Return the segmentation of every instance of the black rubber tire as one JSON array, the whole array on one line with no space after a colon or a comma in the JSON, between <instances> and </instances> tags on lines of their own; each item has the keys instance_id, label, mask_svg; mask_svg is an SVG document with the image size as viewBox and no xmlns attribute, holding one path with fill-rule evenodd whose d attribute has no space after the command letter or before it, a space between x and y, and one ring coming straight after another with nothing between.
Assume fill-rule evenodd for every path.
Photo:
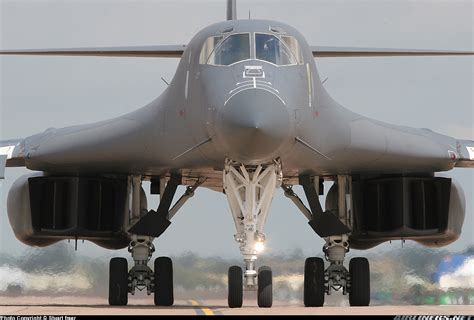
<instances>
[{"instance_id":1,"label":"black rubber tire","mask_svg":"<svg viewBox=\"0 0 474 320\"><path fill-rule=\"evenodd\" d=\"M351 285L349 295L349 300L350 306L368 306L370 303L370 274L369 263L366 258L353 258L350 262L349 267L349 271L351 279Z\"/></svg>"},{"instance_id":2,"label":"black rubber tire","mask_svg":"<svg viewBox=\"0 0 474 320\"><path fill-rule=\"evenodd\" d=\"M258 306L262 308L271 308L273 300L272 291L272 271L270 267L266 266L259 267L258 274Z\"/></svg>"},{"instance_id":3,"label":"black rubber tire","mask_svg":"<svg viewBox=\"0 0 474 320\"><path fill-rule=\"evenodd\" d=\"M238 266L231 266L228 271L228 302L229 308L241 308L243 303L243 275L242 268Z\"/></svg>"},{"instance_id":4,"label":"black rubber tire","mask_svg":"<svg viewBox=\"0 0 474 320\"><path fill-rule=\"evenodd\" d=\"M123 306L127 305L128 301L128 295L129 291L128 282L128 263L126 259L117 257L110 260L109 269L109 305L114 306Z\"/></svg>"},{"instance_id":5,"label":"black rubber tire","mask_svg":"<svg viewBox=\"0 0 474 320\"><path fill-rule=\"evenodd\" d=\"M173 279L173 271L172 260L168 257L160 257L155 259L154 266L154 302L156 306L172 306L174 302Z\"/></svg>"},{"instance_id":6,"label":"black rubber tire","mask_svg":"<svg viewBox=\"0 0 474 320\"><path fill-rule=\"evenodd\" d=\"M306 259L305 263L304 274L304 303L305 307L321 307L324 305L325 295L325 273L324 260L321 258L315 257L311 257Z\"/></svg>"}]
</instances>

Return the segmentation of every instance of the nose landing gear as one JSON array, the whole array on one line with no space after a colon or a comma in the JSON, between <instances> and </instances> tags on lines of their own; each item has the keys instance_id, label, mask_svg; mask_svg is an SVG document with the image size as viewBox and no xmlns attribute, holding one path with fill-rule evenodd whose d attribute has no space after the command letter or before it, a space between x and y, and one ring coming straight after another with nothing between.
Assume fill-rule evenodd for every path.
<instances>
[{"instance_id":1,"label":"nose landing gear","mask_svg":"<svg viewBox=\"0 0 474 320\"><path fill-rule=\"evenodd\" d=\"M227 160L224 172L224 189L230 205L232 214L237 231L235 239L240 245L240 250L245 262L245 273L240 267L236 266L229 268L228 277L229 292L228 299L229 307L235 308L242 307L244 291L258 291L258 307L271 307L273 302L272 293L272 272L270 268L265 266L256 270L255 263L259 254L264 250L265 237L262 232L273 196L275 189L281 185L282 175L280 162L276 161L266 165L246 166Z\"/></svg>"}]
</instances>

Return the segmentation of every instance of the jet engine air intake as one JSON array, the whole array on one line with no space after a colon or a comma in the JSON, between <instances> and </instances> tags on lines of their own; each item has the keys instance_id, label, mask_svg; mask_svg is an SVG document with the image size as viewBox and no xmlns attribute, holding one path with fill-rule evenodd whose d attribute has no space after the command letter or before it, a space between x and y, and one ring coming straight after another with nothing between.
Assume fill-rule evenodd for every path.
<instances>
[{"instance_id":1,"label":"jet engine air intake","mask_svg":"<svg viewBox=\"0 0 474 320\"><path fill-rule=\"evenodd\" d=\"M451 179L442 177L383 176L372 179L353 179L354 226L350 238L351 246L356 249L368 249L388 240L414 240L425 246L440 247L447 245L459 238L465 214L465 201L463 192L457 182ZM326 209L337 208L337 188L335 184L329 192L326 204Z\"/></svg>"},{"instance_id":2,"label":"jet engine air intake","mask_svg":"<svg viewBox=\"0 0 474 320\"><path fill-rule=\"evenodd\" d=\"M128 246L130 240L124 229L128 211L127 202L127 179L109 179L97 177L46 177L36 174L30 174L21 177L13 184L8 196L8 216L15 235L19 240L28 245L44 247L64 239L82 239L89 240L100 246L110 249L120 249Z\"/></svg>"}]
</instances>

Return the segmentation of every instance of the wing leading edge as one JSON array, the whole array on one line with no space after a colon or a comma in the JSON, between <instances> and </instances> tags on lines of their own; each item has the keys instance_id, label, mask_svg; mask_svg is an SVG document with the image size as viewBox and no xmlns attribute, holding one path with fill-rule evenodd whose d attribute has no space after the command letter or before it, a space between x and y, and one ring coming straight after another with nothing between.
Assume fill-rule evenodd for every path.
<instances>
[{"instance_id":1,"label":"wing leading edge","mask_svg":"<svg viewBox=\"0 0 474 320\"><path fill-rule=\"evenodd\" d=\"M143 57L166 58L180 58L182 55L186 46L184 45L158 45L156 46L136 46L114 47L102 47L80 48L68 48L46 49L30 49L4 50L0 51L0 55L23 55L46 56L86 56L109 57Z\"/></svg>"},{"instance_id":2,"label":"wing leading edge","mask_svg":"<svg viewBox=\"0 0 474 320\"><path fill-rule=\"evenodd\" d=\"M465 56L474 55L474 52L470 51L439 50L430 50L408 49L393 49L373 48L351 47L340 47L318 46L310 46L314 57L318 58L331 57L385 57L418 56Z\"/></svg>"}]
</instances>

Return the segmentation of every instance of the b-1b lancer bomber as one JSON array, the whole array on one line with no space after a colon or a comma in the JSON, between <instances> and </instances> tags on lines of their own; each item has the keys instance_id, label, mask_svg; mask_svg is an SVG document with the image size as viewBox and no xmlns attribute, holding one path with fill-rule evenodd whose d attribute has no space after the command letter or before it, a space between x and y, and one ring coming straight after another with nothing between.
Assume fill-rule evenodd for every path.
<instances>
[{"instance_id":1,"label":"b-1b lancer bomber","mask_svg":"<svg viewBox=\"0 0 474 320\"><path fill-rule=\"evenodd\" d=\"M371 57L473 55L473 52L332 47L310 46L296 29L281 22L264 20L236 20L236 2L231 0L227 2L227 20L209 26L198 33L185 45L59 49L13 50L0 51L0 55L35 55L180 58L175 75L164 92L145 107L120 117L92 124L47 130L27 138L0 142L0 178L4 179L5 167L24 167L36 171L18 179L9 191L7 205L8 217L16 237L26 245L44 247L64 239L85 239L107 249L128 248L135 264L130 268L125 257L110 260L109 305L127 305L129 295L142 290L153 296L156 306L170 306L174 304L172 260L167 257L158 257L151 266L154 249L153 241L165 232L174 216L200 186L225 193L236 229L235 238L243 258L243 266L231 266L228 271L228 305L233 308L243 307L243 291L257 291L258 306L272 307L272 269L267 266L258 266L258 257L265 245L264 227L274 193L279 187L305 217L317 236L325 240L323 251L326 258L307 257L304 272L304 304L308 307L322 307L327 294L339 290L348 297L351 306L367 306L370 302L370 276L368 259L355 257L345 264L345 257L350 248L368 249L386 241L401 239L413 240L430 247L442 247L455 241L460 235L465 213L464 193L455 181L437 174L457 167L474 168L474 142L445 136L426 129L409 128L376 121L350 111L332 99L324 88L316 67L315 59L327 57ZM159 194L160 202L157 208L149 209L142 181L151 181L151 194ZM184 194L173 204L173 199L179 185L186 186ZM295 184L303 187L304 195L292 191ZM319 195L327 194L325 206L320 203ZM335 182L325 192L325 181Z\"/></svg>"}]
</instances>

